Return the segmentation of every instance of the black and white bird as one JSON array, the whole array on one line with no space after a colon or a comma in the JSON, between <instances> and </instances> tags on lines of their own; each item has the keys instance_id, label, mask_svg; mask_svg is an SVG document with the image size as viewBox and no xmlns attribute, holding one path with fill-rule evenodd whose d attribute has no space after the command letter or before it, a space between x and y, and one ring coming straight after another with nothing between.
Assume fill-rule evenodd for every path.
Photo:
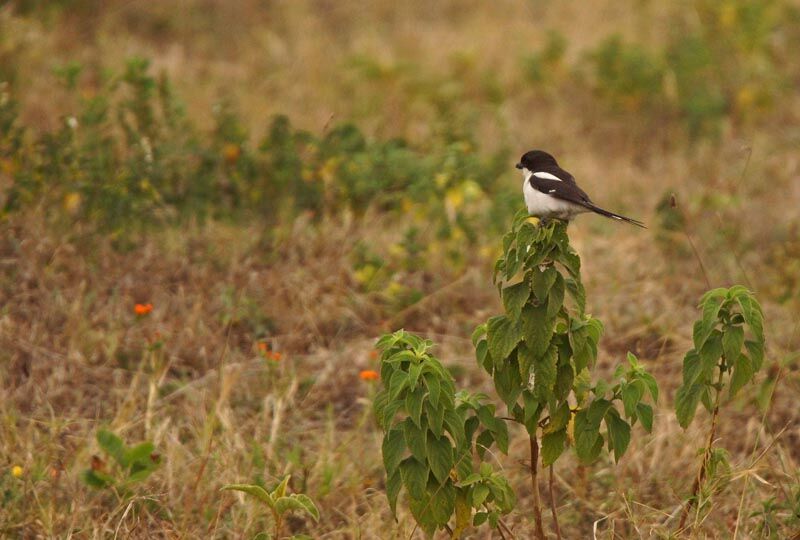
<instances>
[{"instance_id":1,"label":"black and white bird","mask_svg":"<svg viewBox=\"0 0 800 540\"><path fill-rule=\"evenodd\" d=\"M553 156L541 150L533 150L524 154L515 166L523 172L523 194L529 214L543 219L554 218L568 221L578 214L588 212L593 212L609 218L624 221L645 228L642 222L603 209L594 204L585 192L577 185L573 176L561 168Z\"/></svg>"}]
</instances>

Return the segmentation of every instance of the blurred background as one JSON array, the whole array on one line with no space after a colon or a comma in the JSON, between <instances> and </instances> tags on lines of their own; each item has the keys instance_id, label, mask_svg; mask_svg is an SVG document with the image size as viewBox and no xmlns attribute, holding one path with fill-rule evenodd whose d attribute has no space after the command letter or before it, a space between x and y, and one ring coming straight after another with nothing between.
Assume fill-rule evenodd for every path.
<instances>
[{"instance_id":1,"label":"blurred background","mask_svg":"<svg viewBox=\"0 0 800 540\"><path fill-rule=\"evenodd\" d=\"M561 459L557 487L566 537L586 537L597 521L598 538L627 538L666 535L665 519L689 492L703 436L703 421L683 432L670 411L699 298L706 289L740 283L754 290L767 315L768 360L757 382L728 403L718 437L731 465L700 528L707 537L788 538L800 524L800 429L797 412L800 288L800 4L793 0L423 2L243 1L33 0L0 4L0 535L23 538L41 536L250 537L269 522L255 506L218 491L224 483L243 481L269 485L292 473L291 489L309 494L323 512L319 525L296 517L288 528L318 538L409 538L419 534L407 513L394 522L384 496L379 435L368 410L376 384L359 379L359 371L376 368L375 337L402 327L437 341L437 352L465 388L492 390L474 360L471 329L501 309L490 275L502 235L523 203L516 160L533 147L551 152L600 206L646 221L646 231L593 216L579 216L569 231L582 260L588 310L605 323L599 366L601 375L635 351L663 386L653 437L637 432L624 462L583 468ZM149 440L159 456L151 477L126 491L92 488L85 471L106 471L94 434L104 425L130 443ZM527 473L519 461L528 439L521 435L502 460L525 509ZM532 527L523 509L508 518L514 533L525 538Z\"/></svg>"}]
</instances>

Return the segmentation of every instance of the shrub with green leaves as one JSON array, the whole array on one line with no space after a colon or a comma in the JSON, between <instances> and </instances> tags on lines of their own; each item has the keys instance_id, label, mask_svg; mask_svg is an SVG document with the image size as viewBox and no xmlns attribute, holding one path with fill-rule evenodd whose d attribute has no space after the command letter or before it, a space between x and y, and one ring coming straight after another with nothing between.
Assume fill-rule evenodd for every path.
<instances>
[{"instance_id":1,"label":"shrub with green leaves","mask_svg":"<svg viewBox=\"0 0 800 540\"><path fill-rule=\"evenodd\" d=\"M251 136L231 102L223 99L213 110L215 124L210 133L203 133L192 122L166 76L153 76L147 59L131 58L120 74L104 73L92 94L77 91L82 67L74 62L56 71L74 105L54 130L41 132L24 126L10 86L0 86L0 164L11 180L0 195L2 213L13 213L33 204L47 208L47 217L55 222L81 220L101 231L122 235L155 224L179 223L189 219L258 217L278 224L305 212L317 218L351 212L360 216L370 207L389 212L414 210L437 237L476 240L476 231L497 226L507 218L507 205L486 203L510 191L500 179L508 157L501 150L488 160L474 152L474 141L455 135L422 151L399 139L371 140L353 123L334 125L322 135L295 128L284 114L269 118L262 136Z\"/></svg>"},{"instance_id":2,"label":"shrub with green leaves","mask_svg":"<svg viewBox=\"0 0 800 540\"><path fill-rule=\"evenodd\" d=\"M734 286L729 289L721 288L714 289L704 294L700 302L702 318L693 324L693 347L685 356L683 366L683 382L676 395L675 407L679 424L685 428L692 422L698 405L702 403L709 413L713 413L719 402L727 378L729 397L733 397L745 384L750 383L763 364L764 346L763 313L759 304L752 293L743 286Z\"/></svg>"},{"instance_id":3,"label":"shrub with green leaves","mask_svg":"<svg viewBox=\"0 0 800 540\"><path fill-rule=\"evenodd\" d=\"M113 464L99 458L93 458L92 467L84 471L81 476L82 480L91 487L101 489L111 489L121 496L130 496L132 486L145 480L158 468L161 462L160 456L156 453L152 442L146 441L130 447L118 436L109 430L101 429L96 434L97 443L105 454L113 460Z\"/></svg>"},{"instance_id":4,"label":"shrub with green leaves","mask_svg":"<svg viewBox=\"0 0 800 540\"><path fill-rule=\"evenodd\" d=\"M702 463L694 484L691 497L682 516L680 528L684 526L690 508L699 494L706 477L713 477L721 459L723 466L727 467L724 453L717 452L712 447L715 435L722 394L727 384L729 398L733 397L747 384L753 381L756 374L763 366L765 341L763 312L753 293L744 287L737 285L730 288L716 288L704 294L699 305L702 315L693 325L693 348L686 354L683 364L683 381L676 394L675 407L678 423L686 429L694 419L697 407L701 403L711 415L711 425Z\"/></svg>"},{"instance_id":5,"label":"shrub with green leaves","mask_svg":"<svg viewBox=\"0 0 800 540\"><path fill-rule=\"evenodd\" d=\"M647 52L639 45L627 44L620 35L614 34L603 41L589 57L594 69L595 89L615 106L630 110L638 110L647 105L654 106L661 99L664 71L663 60L656 55Z\"/></svg>"},{"instance_id":6,"label":"shrub with green leaves","mask_svg":"<svg viewBox=\"0 0 800 540\"><path fill-rule=\"evenodd\" d=\"M506 312L479 326L472 335L478 362L492 377L498 394L512 418L496 418L494 406L485 403L486 396L456 393L452 377L429 351L433 343L401 331L381 337L377 345L382 351L381 377L385 388L375 398L376 416L384 432L383 453L389 502L394 510L401 487L406 489L412 514L428 534L444 527L457 537L471 518L474 525L489 521L492 526L501 526L500 515L511 510L515 502L504 478L491 472L490 464L483 462L477 472L473 470L472 457L485 458L485 450L493 443L504 453L508 450L507 419L522 424L530 435L531 470L537 538L544 538L537 480L539 461L550 467L570 443L570 425L574 434L574 448L581 461L590 462L597 458L605 445L618 462L630 444L631 428L638 420L649 433L653 424L653 409L644 399L658 400L658 386L631 352L627 364L616 368L614 383L599 381L593 384L589 373L597 358L597 345L602 333L602 323L585 313L586 297L580 274L580 258L570 245L564 222L554 221L545 226L522 211L516 216L511 230L503 237L503 254L495 265L495 278ZM455 528L448 524L455 513Z\"/></svg>"},{"instance_id":7,"label":"shrub with green leaves","mask_svg":"<svg viewBox=\"0 0 800 540\"><path fill-rule=\"evenodd\" d=\"M516 216L512 229L503 237L503 254L495 264L495 279L501 294L505 312L477 328L473 335L478 363L492 376L496 390L514 420L525 427L530 437L535 514L538 538L543 536L538 496L537 472L540 455L543 466L552 465L567 447L570 422L574 424L574 447L579 460L589 463L599 456L604 446L619 460L629 445L632 425L639 421L648 432L652 429L653 409L642 400L649 394L654 402L659 396L655 379L647 373L632 354L627 355L629 366L616 369L617 382L612 384L602 381L592 384L590 372L597 358L597 347L603 328L600 321L585 313L586 297L580 274L580 259L569 243L566 223L557 220L545 225L521 212Z\"/></svg>"},{"instance_id":8,"label":"shrub with green leaves","mask_svg":"<svg viewBox=\"0 0 800 540\"><path fill-rule=\"evenodd\" d=\"M229 490L242 492L250 495L264 504L269 510L273 518L273 537L263 531L255 537L266 539L273 538L277 540L280 536L285 516L292 511L297 511L307 514L316 522L320 517L319 511L314 503L307 495L300 493L287 494L287 489L291 475L287 475L271 492L258 485L250 484L231 484L224 486L221 490ZM311 538L305 535L295 535L290 538L297 540Z\"/></svg>"},{"instance_id":9,"label":"shrub with green leaves","mask_svg":"<svg viewBox=\"0 0 800 540\"><path fill-rule=\"evenodd\" d=\"M384 388L375 396L374 409L378 423L384 432L382 451L387 477L386 489L390 505L394 513L401 488L406 490L412 515L426 533L432 534L438 529L446 529L455 539L471 525L480 525L487 521L493 527L498 527L500 516L510 511L515 505L515 497L506 479L484 461L476 468L474 458L484 459L488 448L495 444L504 453L508 448L508 434L505 422L495 416L495 408L484 394L456 393L452 376L430 352L433 343L401 330L381 338L376 345L381 351L381 377Z\"/></svg>"}]
</instances>

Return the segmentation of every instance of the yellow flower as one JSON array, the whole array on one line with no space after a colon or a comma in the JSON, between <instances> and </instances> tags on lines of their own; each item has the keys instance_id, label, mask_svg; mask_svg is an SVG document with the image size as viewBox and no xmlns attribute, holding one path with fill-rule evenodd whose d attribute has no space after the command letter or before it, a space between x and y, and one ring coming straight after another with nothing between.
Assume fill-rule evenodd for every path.
<instances>
[{"instance_id":1,"label":"yellow flower","mask_svg":"<svg viewBox=\"0 0 800 540\"><path fill-rule=\"evenodd\" d=\"M453 212L458 209L463 205L464 201L464 195L462 189L455 187L450 189L446 192L445 199L446 206L449 212L451 208Z\"/></svg>"},{"instance_id":2,"label":"yellow flower","mask_svg":"<svg viewBox=\"0 0 800 540\"><path fill-rule=\"evenodd\" d=\"M340 160L337 158L329 158L323 165L319 172L320 177L325 184L328 184L334 181L339 163Z\"/></svg>"},{"instance_id":3,"label":"yellow flower","mask_svg":"<svg viewBox=\"0 0 800 540\"><path fill-rule=\"evenodd\" d=\"M12 476L16 478L20 478L23 474L23 469L21 466L15 465L17 466L12 467L11 472Z\"/></svg>"},{"instance_id":4,"label":"yellow flower","mask_svg":"<svg viewBox=\"0 0 800 540\"><path fill-rule=\"evenodd\" d=\"M726 29L733 28L737 23L738 15L737 6L732 3L725 3L722 7L718 14L718 19L721 26Z\"/></svg>"},{"instance_id":5,"label":"yellow flower","mask_svg":"<svg viewBox=\"0 0 800 540\"><path fill-rule=\"evenodd\" d=\"M80 208L82 200L80 193L76 192L70 192L65 195L63 203L63 206L67 213L71 215L76 215Z\"/></svg>"},{"instance_id":6,"label":"yellow flower","mask_svg":"<svg viewBox=\"0 0 800 540\"><path fill-rule=\"evenodd\" d=\"M738 92L736 96L736 101L737 107L741 110L747 110L751 108L756 101L757 96L756 92L752 87L748 86L743 86Z\"/></svg>"},{"instance_id":7,"label":"yellow flower","mask_svg":"<svg viewBox=\"0 0 800 540\"><path fill-rule=\"evenodd\" d=\"M527 222L535 226L538 226L540 222L540 219L536 217L532 216L526 219Z\"/></svg>"}]
</instances>

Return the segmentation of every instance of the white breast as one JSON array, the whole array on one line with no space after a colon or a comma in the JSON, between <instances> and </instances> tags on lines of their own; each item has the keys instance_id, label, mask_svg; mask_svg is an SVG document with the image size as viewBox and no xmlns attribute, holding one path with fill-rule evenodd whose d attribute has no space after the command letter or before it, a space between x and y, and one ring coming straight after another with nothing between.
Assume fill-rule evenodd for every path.
<instances>
[{"instance_id":1,"label":"white breast","mask_svg":"<svg viewBox=\"0 0 800 540\"><path fill-rule=\"evenodd\" d=\"M523 193L527 209L530 215L538 217L547 218L571 219L574 215L587 211L587 209L579 205L562 200L537 190L530 184L529 179L533 173L527 169L523 169ZM541 177L541 175L546 173L539 173L535 175Z\"/></svg>"}]
</instances>

